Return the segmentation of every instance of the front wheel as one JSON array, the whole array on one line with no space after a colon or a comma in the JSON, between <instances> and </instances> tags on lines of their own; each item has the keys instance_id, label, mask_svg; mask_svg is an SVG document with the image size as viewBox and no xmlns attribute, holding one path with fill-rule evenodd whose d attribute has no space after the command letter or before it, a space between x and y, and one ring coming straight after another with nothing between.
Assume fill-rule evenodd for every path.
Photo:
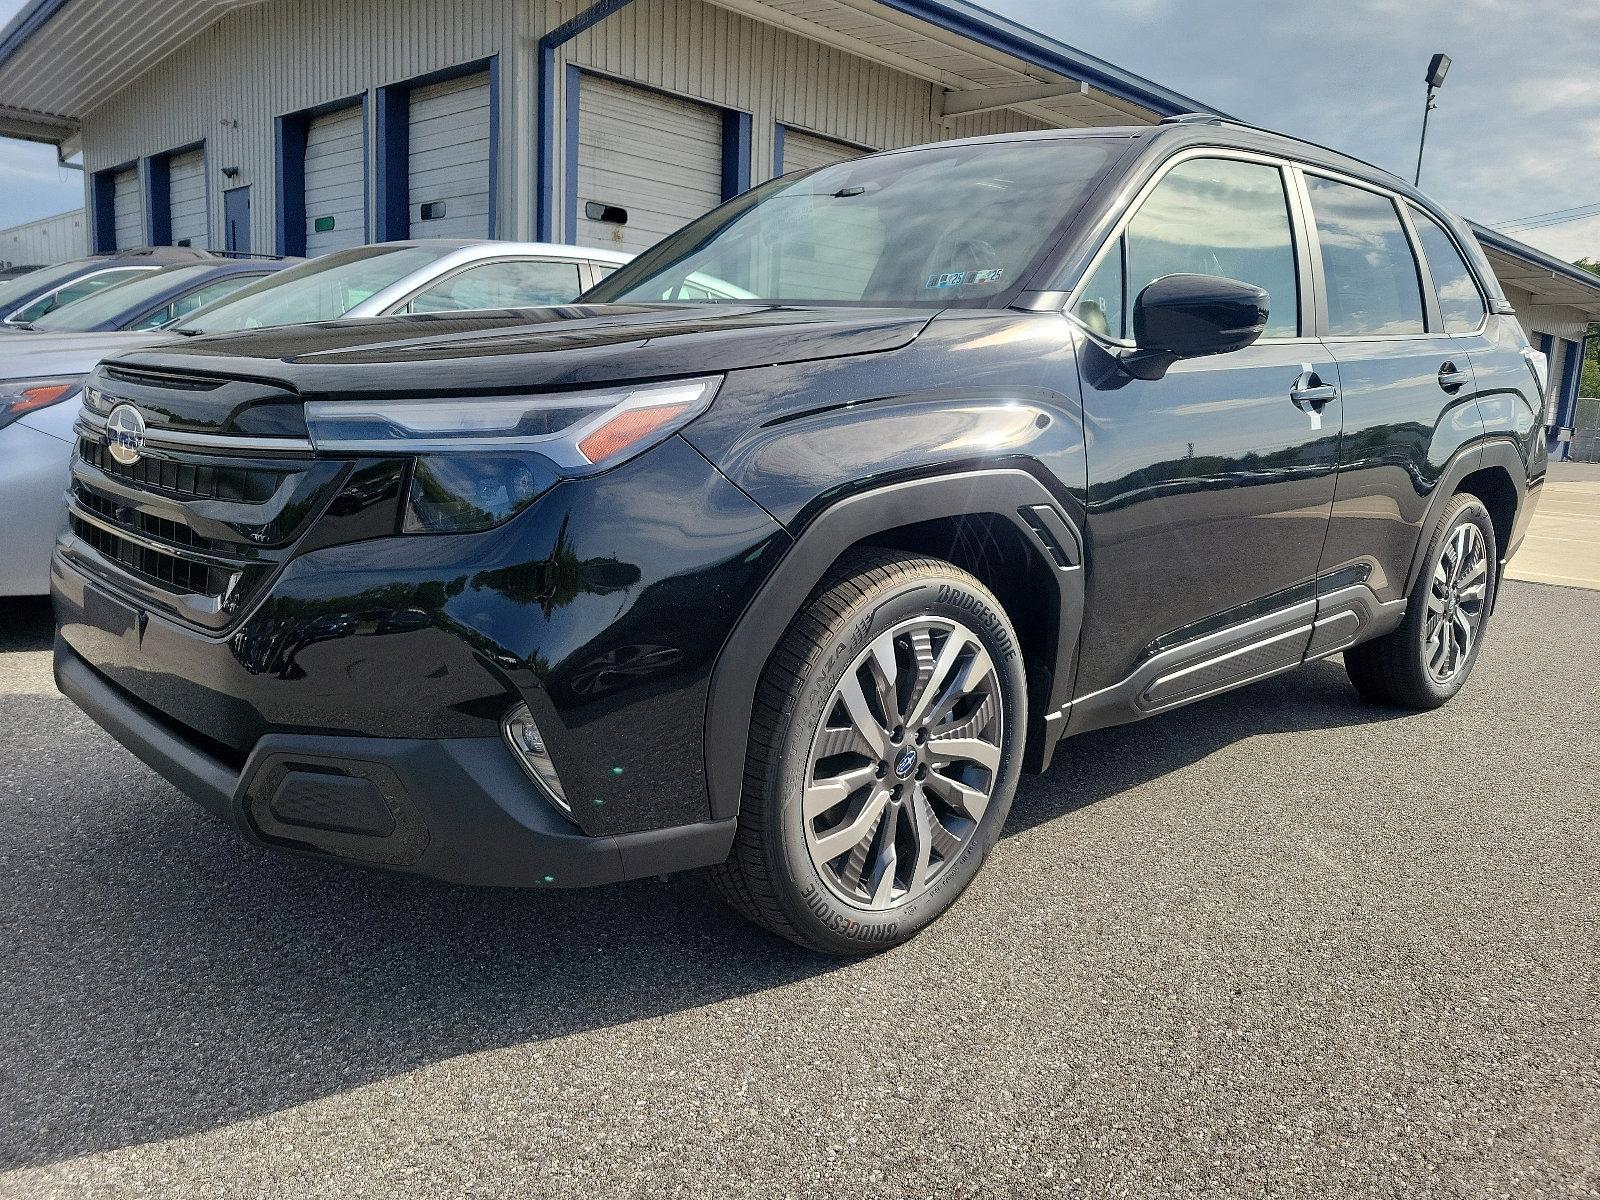
<instances>
[{"instance_id":1,"label":"front wheel","mask_svg":"<svg viewBox=\"0 0 1600 1200\"><path fill-rule=\"evenodd\" d=\"M1494 527L1487 509L1475 496L1465 494L1454 497L1445 509L1400 626L1388 634L1345 652L1346 671L1361 694L1380 702L1418 709L1438 708L1452 698L1466 682L1475 663L1494 602L1498 561Z\"/></svg>"},{"instance_id":2,"label":"front wheel","mask_svg":"<svg viewBox=\"0 0 1600 1200\"><path fill-rule=\"evenodd\" d=\"M754 711L739 832L732 854L711 876L723 898L750 920L810 948L837 954L866 954L904 942L950 907L973 879L998 836L1017 784L1026 722L1025 673L1015 631L997 600L976 578L947 562L878 548L850 552L825 579L792 624L764 670Z\"/></svg>"}]
</instances>

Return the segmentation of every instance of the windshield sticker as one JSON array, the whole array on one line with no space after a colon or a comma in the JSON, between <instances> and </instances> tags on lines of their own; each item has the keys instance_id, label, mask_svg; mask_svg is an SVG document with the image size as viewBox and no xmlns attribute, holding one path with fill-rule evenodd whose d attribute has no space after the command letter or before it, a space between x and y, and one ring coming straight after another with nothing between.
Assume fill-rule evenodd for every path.
<instances>
[{"instance_id":1,"label":"windshield sticker","mask_svg":"<svg viewBox=\"0 0 1600 1200\"><path fill-rule=\"evenodd\" d=\"M957 271L930 275L924 285L924 289L941 289L965 286L969 284L980 285L1000 283L1005 271L999 267L971 272Z\"/></svg>"}]
</instances>

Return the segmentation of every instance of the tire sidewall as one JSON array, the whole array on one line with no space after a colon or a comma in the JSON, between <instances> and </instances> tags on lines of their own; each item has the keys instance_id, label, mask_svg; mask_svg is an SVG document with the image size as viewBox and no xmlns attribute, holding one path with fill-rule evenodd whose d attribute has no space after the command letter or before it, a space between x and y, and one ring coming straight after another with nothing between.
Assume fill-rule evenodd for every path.
<instances>
[{"instance_id":1,"label":"tire sidewall","mask_svg":"<svg viewBox=\"0 0 1600 1200\"><path fill-rule=\"evenodd\" d=\"M1441 703L1453 697L1470 678L1485 637L1497 597L1498 573L1498 547L1490 514L1481 502L1473 498L1459 500L1441 526L1418 581L1411 617L1410 643L1420 681ZM1477 525L1484 539L1488 564L1483 616L1464 666L1449 682L1442 684L1435 681L1427 666L1426 633L1428 600L1433 576L1455 531L1462 525L1469 522Z\"/></svg>"},{"instance_id":2,"label":"tire sidewall","mask_svg":"<svg viewBox=\"0 0 1600 1200\"><path fill-rule=\"evenodd\" d=\"M793 693L778 755L768 782L768 803L776 807L768 824L769 854L780 899L794 923L827 949L857 954L902 943L939 916L962 894L982 865L1004 824L1020 771L1026 731L1026 683L1021 648L1011 624L992 595L962 572L919 571L918 576L875 588L847 611ZM1002 758L989 805L975 833L959 856L923 894L904 906L881 912L860 908L837 897L824 882L807 849L801 806L812 740L828 702L848 667L882 633L918 616L946 617L960 623L983 642L995 667L1003 704Z\"/></svg>"}]
</instances>

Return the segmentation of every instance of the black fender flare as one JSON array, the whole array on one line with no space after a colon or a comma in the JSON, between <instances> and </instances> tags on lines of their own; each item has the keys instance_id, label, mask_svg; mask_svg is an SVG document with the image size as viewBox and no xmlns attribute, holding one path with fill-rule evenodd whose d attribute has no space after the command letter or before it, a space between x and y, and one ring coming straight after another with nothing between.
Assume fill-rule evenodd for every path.
<instances>
[{"instance_id":1,"label":"black fender flare","mask_svg":"<svg viewBox=\"0 0 1600 1200\"><path fill-rule=\"evenodd\" d=\"M1499 467L1504 470L1517 496L1517 509L1519 513L1526 499L1529 484L1527 467L1516 441L1498 436L1463 447L1451 458L1434 489L1421 528L1421 533L1407 573L1404 595L1409 598L1416 583L1444 508L1459 491L1461 483L1469 476L1487 468ZM1498 547L1502 566L1510 547Z\"/></svg>"},{"instance_id":2,"label":"black fender flare","mask_svg":"<svg viewBox=\"0 0 1600 1200\"><path fill-rule=\"evenodd\" d=\"M706 777L713 820L736 816L740 808L750 726L759 678L770 656L805 601L838 557L851 546L889 530L926 521L963 516L995 515L1012 523L1049 571L1058 588L1057 646L1050 704L1036 719L1059 711L1071 696L1084 598L1082 536L1041 480L1018 468L995 468L926 477L885 485L836 501L809 521L746 608L717 658L710 683L705 736Z\"/></svg>"}]
</instances>

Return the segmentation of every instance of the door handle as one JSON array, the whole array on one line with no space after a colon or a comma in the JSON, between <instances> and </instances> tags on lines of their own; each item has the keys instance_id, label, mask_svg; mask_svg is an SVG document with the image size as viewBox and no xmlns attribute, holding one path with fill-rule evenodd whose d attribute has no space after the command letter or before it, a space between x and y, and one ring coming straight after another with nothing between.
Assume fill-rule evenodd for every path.
<instances>
[{"instance_id":1,"label":"door handle","mask_svg":"<svg viewBox=\"0 0 1600 1200\"><path fill-rule=\"evenodd\" d=\"M1438 374L1439 386L1448 393L1452 393L1472 382L1472 375L1468 372L1458 370L1453 362L1446 361L1441 367Z\"/></svg>"},{"instance_id":2,"label":"door handle","mask_svg":"<svg viewBox=\"0 0 1600 1200\"><path fill-rule=\"evenodd\" d=\"M1339 397L1339 390L1336 385L1325 383L1310 364L1302 364L1302 369L1291 388L1290 399L1295 405L1312 418L1312 429L1321 429L1322 408Z\"/></svg>"}]
</instances>

